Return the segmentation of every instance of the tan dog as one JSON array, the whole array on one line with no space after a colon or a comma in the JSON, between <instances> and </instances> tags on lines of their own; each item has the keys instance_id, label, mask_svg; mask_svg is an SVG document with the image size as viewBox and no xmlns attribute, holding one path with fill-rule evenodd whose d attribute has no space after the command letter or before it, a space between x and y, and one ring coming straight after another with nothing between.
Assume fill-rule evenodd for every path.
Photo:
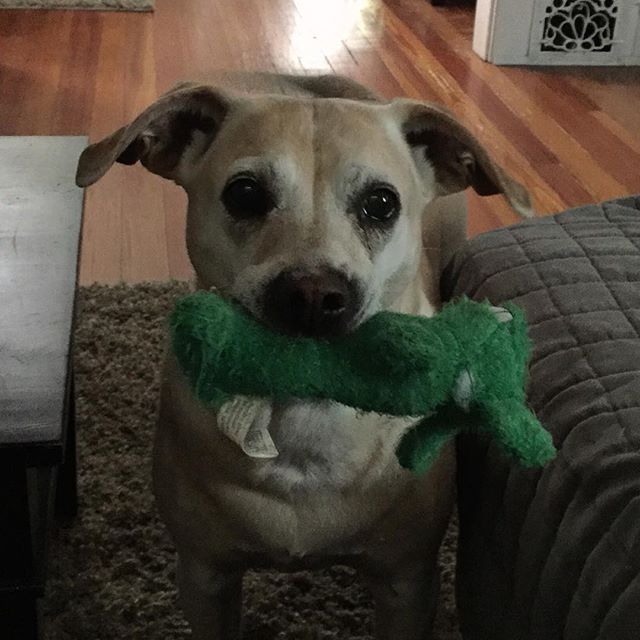
<instances>
[{"instance_id":1,"label":"tan dog","mask_svg":"<svg viewBox=\"0 0 640 640\"><path fill-rule=\"evenodd\" d=\"M421 274L422 253L421 230L424 207L438 196L472 187L482 194L504 192L514 207L524 214L530 209L526 192L495 165L473 136L446 112L434 106L406 100L382 102L358 84L339 77L293 77L256 75L227 78L215 87L185 83L163 97L128 126L85 150L79 164L77 183L83 187L97 181L115 161L131 164L139 160L151 171L178 182L188 193L187 248L201 288L213 287L238 302L261 321L281 331L325 338L345 333L382 308L429 316L438 304L424 293L429 284ZM436 556L453 503L455 458L449 446L428 474L419 478L399 468L393 449L411 421L357 413L349 408L326 402L294 402L273 407L266 401L256 416L267 451L246 453L216 427L221 419L196 401L171 355L165 365L154 459L154 483L159 509L175 541L179 556L179 589L183 607L197 640L228 640L240 637L242 574L249 567L269 565L286 570L338 562L356 566L370 583L377 605L377 639L418 640L428 638L438 590Z\"/></svg>"}]
</instances>

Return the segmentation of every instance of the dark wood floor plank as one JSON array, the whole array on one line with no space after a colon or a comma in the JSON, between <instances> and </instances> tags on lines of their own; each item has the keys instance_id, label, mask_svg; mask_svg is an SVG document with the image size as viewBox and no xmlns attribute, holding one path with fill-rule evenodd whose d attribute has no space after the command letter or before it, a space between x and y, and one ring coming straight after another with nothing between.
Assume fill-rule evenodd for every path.
<instances>
[{"instance_id":1,"label":"dark wood floor plank","mask_svg":"<svg viewBox=\"0 0 640 640\"><path fill-rule=\"evenodd\" d=\"M514 77L525 89L535 85L539 101L545 105L551 119L555 120L567 133L580 142L581 146L590 154L592 161L598 165L626 189L638 189L638 167L640 167L640 153L627 140L633 136L618 137L595 116L597 108L583 92L575 89L570 82L561 78L556 74L534 77L528 76L520 70L514 70ZM581 98L585 98L585 108L576 113Z\"/></svg>"}]
</instances>

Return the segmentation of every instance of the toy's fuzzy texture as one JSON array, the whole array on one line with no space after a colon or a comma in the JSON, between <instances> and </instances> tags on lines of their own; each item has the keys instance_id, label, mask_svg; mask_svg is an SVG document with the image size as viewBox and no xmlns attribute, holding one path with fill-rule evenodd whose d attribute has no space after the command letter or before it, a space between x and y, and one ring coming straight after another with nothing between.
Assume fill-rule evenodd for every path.
<instances>
[{"instance_id":1,"label":"toy's fuzzy texture","mask_svg":"<svg viewBox=\"0 0 640 640\"><path fill-rule=\"evenodd\" d=\"M459 431L470 430L489 432L510 456L527 466L542 465L556 453L549 435L526 406L525 379L530 348L524 318L520 309L509 307L513 320L501 323L488 305L464 299L446 306L435 317L427 318L389 312L378 313L349 335L330 341L290 337L269 330L235 305L210 292L199 292L179 300L170 319L174 352L199 401L218 409L229 396L240 394L272 398L275 403L297 398L326 399L367 411L398 416L427 416L402 439L397 451L401 465L418 473L426 471L444 443ZM455 403L456 386L462 373L471 381L471 393L463 408Z\"/></svg>"}]
</instances>

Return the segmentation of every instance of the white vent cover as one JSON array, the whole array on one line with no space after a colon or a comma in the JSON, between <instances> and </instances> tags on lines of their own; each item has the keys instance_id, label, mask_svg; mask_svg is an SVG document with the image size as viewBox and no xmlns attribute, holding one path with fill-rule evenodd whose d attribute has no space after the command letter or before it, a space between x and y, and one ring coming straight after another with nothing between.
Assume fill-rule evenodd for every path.
<instances>
[{"instance_id":1,"label":"white vent cover","mask_svg":"<svg viewBox=\"0 0 640 640\"><path fill-rule=\"evenodd\" d=\"M553 51L575 52L580 51L611 52L619 13L618 3L614 0L552 0L546 5L540 44L540 48L542 52Z\"/></svg>"},{"instance_id":2,"label":"white vent cover","mask_svg":"<svg viewBox=\"0 0 640 640\"><path fill-rule=\"evenodd\" d=\"M523 0L478 0L474 36L474 50L485 59L498 64L629 65L640 64L640 0Z\"/></svg>"},{"instance_id":3,"label":"white vent cover","mask_svg":"<svg viewBox=\"0 0 640 640\"><path fill-rule=\"evenodd\" d=\"M529 54L532 60L538 63L552 62L565 58L565 64L606 64L611 60L618 59L626 45L625 35L634 36L622 23L625 17L629 17L623 6L625 0L538 0L535 7L529 45Z\"/></svg>"}]
</instances>

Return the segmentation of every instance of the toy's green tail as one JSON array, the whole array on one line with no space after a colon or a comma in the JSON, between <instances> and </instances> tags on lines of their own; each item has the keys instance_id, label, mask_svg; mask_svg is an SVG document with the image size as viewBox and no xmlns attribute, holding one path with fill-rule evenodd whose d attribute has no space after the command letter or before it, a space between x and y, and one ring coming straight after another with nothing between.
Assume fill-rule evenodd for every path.
<instances>
[{"instance_id":1,"label":"toy's green tail","mask_svg":"<svg viewBox=\"0 0 640 640\"><path fill-rule=\"evenodd\" d=\"M524 388L529 348L524 319L520 311L512 308L513 321L501 323L488 305L465 300L446 306L435 318L424 318L382 311L349 335L329 342L305 338L292 338L271 331L234 305L213 294L199 291L178 301L171 317L173 349L199 400L218 409L228 397L238 394L273 398L276 403L298 398L331 400L364 410L399 416L427 416L406 434L398 449L400 464L417 472L426 470L446 441L460 430L483 430L495 437L507 454L526 465L544 464L555 453L550 437L526 406ZM462 409L460 397L460 376L468 382Z\"/></svg>"}]
</instances>

